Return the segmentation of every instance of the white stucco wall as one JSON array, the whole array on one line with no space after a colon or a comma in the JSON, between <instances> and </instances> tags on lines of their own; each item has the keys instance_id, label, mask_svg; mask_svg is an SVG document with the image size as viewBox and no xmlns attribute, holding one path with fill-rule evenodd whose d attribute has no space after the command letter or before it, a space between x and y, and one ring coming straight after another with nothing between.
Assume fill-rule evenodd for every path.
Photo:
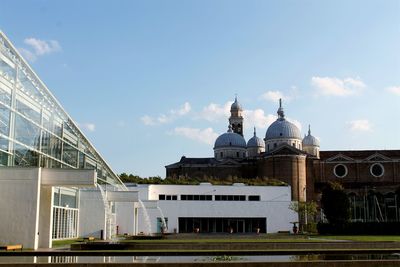
<instances>
[{"instance_id":1,"label":"white stucco wall","mask_svg":"<svg viewBox=\"0 0 400 267\"><path fill-rule=\"evenodd\" d=\"M135 205L134 203L124 202L119 202L121 203L116 203L116 224L118 225L119 233L120 234L129 234L131 235L135 233L134 220L134 213Z\"/></svg>"},{"instance_id":2,"label":"white stucco wall","mask_svg":"<svg viewBox=\"0 0 400 267\"><path fill-rule=\"evenodd\" d=\"M103 230L105 235L106 225L106 218L104 204L100 190L80 190L79 207L80 207L79 216L79 237L86 237L91 236L99 238L101 234L101 230Z\"/></svg>"},{"instance_id":3,"label":"white stucco wall","mask_svg":"<svg viewBox=\"0 0 400 267\"><path fill-rule=\"evenodd\" d=\"M2 201L0 201L0 212L1 216L0 231L0 243L7 244L21 244L26 248L37 249L39 244L39 221L40 187L40 168L12 168L0 168L0 194Z\"/></svg>"}]
</instances>

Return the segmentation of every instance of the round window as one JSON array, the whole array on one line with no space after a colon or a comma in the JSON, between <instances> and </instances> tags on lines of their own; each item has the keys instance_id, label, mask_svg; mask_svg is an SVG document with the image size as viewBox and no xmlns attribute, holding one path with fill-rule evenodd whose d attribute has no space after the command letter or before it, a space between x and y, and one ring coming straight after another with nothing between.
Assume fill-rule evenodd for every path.
<instances>
[{"instance_id":1,"label":"round window","mask_svg":"<svg viewBox=\"0 0 400 267\"><path fill-rule=\"evenodd\" d=\"M339 164L334 167L334 175L339 178L342 178L346 176L348 172L347 168L346 166L342 164Z\"/></svg>"},{"instance_id":2,"label":"round window","mask_svg":"<svg viewBox=\"0 0 400 267\"><path fill-rule=\"evenodd\" d=\"M384 168L382 164L378 163L375 163L371 165L370 169L370 173L375 177L382 177L384 174Z\"/></svg>"}]
</instances>

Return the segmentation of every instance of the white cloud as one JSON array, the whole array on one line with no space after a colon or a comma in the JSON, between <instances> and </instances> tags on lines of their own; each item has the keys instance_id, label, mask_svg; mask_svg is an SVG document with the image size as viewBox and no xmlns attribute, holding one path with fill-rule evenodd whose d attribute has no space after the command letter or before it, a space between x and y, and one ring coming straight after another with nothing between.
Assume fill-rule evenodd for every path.
<instances>
[{"instance_id":1,"label":"white cloud","mask_svg":"<svg viewBox=\"0 0 400 267\"><path fill-rule=\"evenodd\" d=\"M210 145L214 143L214 142L218 136L218 134L214 132L215 131L211 128L202 129L186 127L176 127L173 132L173 134L182 136L186 138Z\"/></svg>"},{"instance_id":2,"label":"white cloud","mask_svg":"<svg viewBox=\"0 0 400 267\"><path fill-rule=\"evenodd\" d=\"M94 132L96 127L97 126L93 123L78 123L78 126L81 128L90 132Z\"/></svg>"},{"instance_id":3,"label":"white cloud","mask_svg":"<svg viewBox=\"0 0 400 267\"><path fill-rule=\"evenodd\" d=\"M282 92L278 91L268 91L261 95L261 97L262 99L273 102L275 103L279 101L279 99L283 99L285 98Z\"/></svg>"},{"instance_id":4,"label":"white cloud","mask_svg":"<svg viewBox=\"0 0 400 267\"><path fill-rule=\"evenodd\" d=\"M157 117L152 117L148 115L143 115L140 119L144 124L149 126L169 123L173 121L179 117L186 115L191 111L191 106L189 102L185 102L181 107L175 110L176 109L172 109L166 114L161 114Z\"/></svg>"},{"instance_id":5,"label":"white cloud","mask_svg":"<svg viewBox=\"0 0 400 267\"><path fill-rule=\"evenodd\" d=\"M34 38L30 37L32 38L25 38L24 43L28 45L33 49L35 54L38 56L52 53L56 52L61 51L61 47L57 40L51 40L47 41Z\"/></svg>"},{"instance_id":6,"label":"white cloud","mask_svg":"<svg viewBox=\"0 0 400 267\"><path fill-rule=\"evenodd\" d=\"M24 59L28 60L28 61L32 62L36 61L37 57L34 53L29 50L28 50L24 48L18 48L19 53L20 52Z\"/></svg>"},{"instance_id":7,"label":"white cloud","mask_svg":"<svg viewBox=\"0 0 400 267\"><path fill-rule=\"evenodd\" d=\"M230 115L230 108L233 102L232 101L228 101L222 106L218 104L212 103L203 108L203 110L198 114L198 118L204 119L208 121L213 122L219 121L223 119L226 120Z\"/></svg>"},{"instance_id":8,"label":"white cloud","mask_svg":"<svg viewBox=\"0 0 400 267\"><path fill-rule=\"evenodd\" d=\"M387 91L393 94L400 96L400 86L392 86L387 88L386 87L386 91Z\"/></svg>"},{"instance_id":9,"label":"white cloud","mask_svg":"<svg viewBox=\"0 0 400 267\"><path fill-rule=\"evenodd\" d=\"M248 129L255 127L260 128L265 128L270 125L270 124L276 120L276 116L275 116L271 114L265 114L265 112L261 109L256 109L254 110L244 110L243 112L244 122L244 126L247 130Z\"/></svg>"},{"instance_id":10,"label":"white cloud","mask_svg":"<svg viewBox=\"0 0 400 267\"><path fill-rule=\"evenodd\" d=\"M311 83L314 87L316 91L316 95L347 96L357 94L361 92L366 86L363 81L359 78L353 79L355 78L350 78L340 79L333 77L312 77Z\"/></svg>"},{"instance_id":11,"label":"white cloud","mask_svg":"<svg viewBox=\"0 0 400 267\"><path fill-rule=\"evenodd\" d=\"M48 54L50 54L61 51L62 50L61 46L58 41L54 40L48 40L46 41L31 37L32 38L27 38L23 41L28 47L29 45L29 49L25 48L18 48L23 57L29 61L33 62L37 60L38 57Z\"/></svg>"},{"instance_id":12,"label":"white cloud","mask_svg":"<svg viewBox=\"0 0 400 267\"><path fill-rule=\"evenodd\" d=\"M171 110L170 113L172 114L176 114L180 116L181 116L185 115L191 111L191 106L189 102L185 102L180 109L176 110Z\"/></svg>"},{"instance_id":13,"label":"white cloud","mask_svg":"<svg viewBox=\"0 0 400 267\"><path fill-rule=\"evenodd\" d=\"M364 119L359 119L361 120L355 120L347 122L347 125L349 125L351 131L356 132L365 132L372 131L372 125L368 120Z\"/></svg>"},{"instance_id":14,"label":"white cloud","mask_svg":"<svg viewBox=\"0 0 400 267\"><path fill-rule=\"evenodd\" d=\"M147 115L144 116L140 118L141 120L144 124L149 126L154 125L156 124L153 118Z\"/></svg>"}]
</instances>

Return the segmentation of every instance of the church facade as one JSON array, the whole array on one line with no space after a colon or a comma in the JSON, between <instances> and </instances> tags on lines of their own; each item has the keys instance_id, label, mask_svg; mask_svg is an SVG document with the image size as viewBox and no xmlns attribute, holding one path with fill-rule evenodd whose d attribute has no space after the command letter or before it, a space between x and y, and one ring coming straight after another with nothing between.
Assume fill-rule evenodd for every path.
<instances>
[{"instance_id":1,"label":"church facade","mask_svg":"<svg viewBox=\"0 0 400 267\"><path fill-rule=\"evenodd\" d=\"M246 142L243 136L243 126L244 120L242 115L243 109L236 97L231 107L228 131L217 138L214 145L214 157L206 158L191 158L183 156L180 161L166 166L166 177L179 178L184 177L202 179L208 177L216 179L228 179L233 176L247 179L264 178L279 180L284 182L291 186L292 201L319 201L324 187L331 181L340 182L348 194L351 204L352 220L365 222L378 221L400 221L399 199L400 175L400 150L362 150L320 151L320 141L312 135L310 127L307 134L302 138L301 133L297 126L287 120L280 100L277 120L268 127L264 139L259 138L254 129L254 136Z\"/></svg>"}]
</instances>

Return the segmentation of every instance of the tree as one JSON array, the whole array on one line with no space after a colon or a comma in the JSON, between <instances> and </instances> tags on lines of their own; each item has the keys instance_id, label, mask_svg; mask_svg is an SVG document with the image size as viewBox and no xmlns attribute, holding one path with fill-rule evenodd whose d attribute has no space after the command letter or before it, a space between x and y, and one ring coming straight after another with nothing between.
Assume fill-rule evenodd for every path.
<instances>
[{"instance_id":1,"label":"tree","mask_svg":"<svg viewBox=\"0 0 400 267\"><path fill-rule=\"evenodd\" d=\"M344 190L343 186L336 182L330 182L327 187L323 190L322 194L321 203L324 213L330 224L344 224L350 220L350 202L348 197Z\"/></svg>"},{"instance_id":2,"label":"tree","mask_svg":"<svg viewBox=\"0 0 400 267\"><path fill-rule=\"evenodd\" d=\"M298 213L301 224L300 226L301 226L302 231L305 231L310 232L312 227L308 227L308 224L312 225L315 229L315 217L318 211L317 209L318 205L315 201L309 201L307 202L292 202L289 207L292 210ZM312 230L316 232L316 229Z\"/></svg>"}]
</instances>

